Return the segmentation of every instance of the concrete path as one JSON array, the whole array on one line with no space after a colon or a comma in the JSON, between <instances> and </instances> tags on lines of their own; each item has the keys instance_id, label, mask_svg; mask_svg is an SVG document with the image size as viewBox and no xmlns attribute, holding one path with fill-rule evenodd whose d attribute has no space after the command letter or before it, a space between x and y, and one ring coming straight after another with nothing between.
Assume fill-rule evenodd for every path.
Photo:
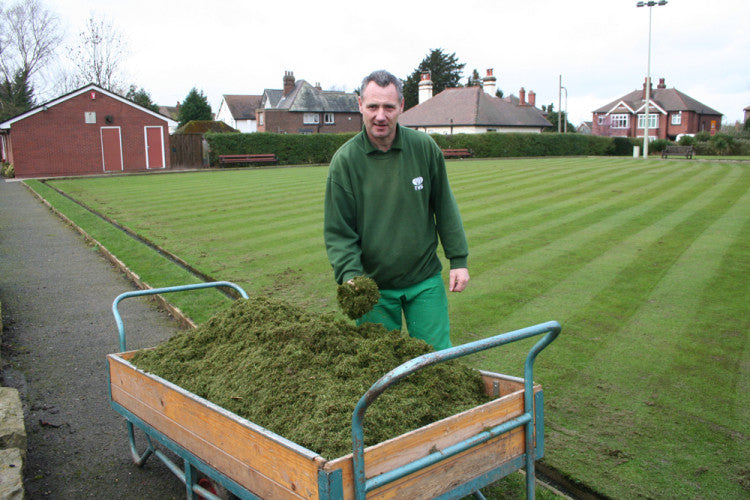
<instances>
[{"instance_id":1,"label":"concrete path","mask_svg":"<svg viewBox=\"0 0 750 500\"><path fill-rule=\"evenodd\" d=\"M8 182L0 179L0 292L4 329L2 336L2 385L18 388L22 400L28 442L24 476L26 498L77 499L83 498L130 499L156 499L185 498L185 487L157 458L151 457L142 468L135 467L130 458L125 420L109 406L105 355L119 350L117 330L111 311L112 302L116 295L136 288L95 250L87 245L79 234L64 223L19 182ZM134 298L122 302L120 308L126 328L129 349L155 345L178 330L177 323L148 299Z\"/></svg>"}]
</instances>

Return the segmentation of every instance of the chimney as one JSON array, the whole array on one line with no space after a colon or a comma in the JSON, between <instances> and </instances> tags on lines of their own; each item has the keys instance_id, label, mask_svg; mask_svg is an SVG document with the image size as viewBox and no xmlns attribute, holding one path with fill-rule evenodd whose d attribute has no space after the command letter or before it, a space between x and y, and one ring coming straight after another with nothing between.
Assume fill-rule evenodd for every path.
<instances>
[{"instance_id":1,"label":"chimney","mask_svg":"<svg viewBox=\"0 0 750 500\"><path fill-rule=\"evenodd\" d=\"M486 93L495 98L496 92L496 77L493 76L493 68L486 69L487 75L483 79L483 88Z\"/></svg>"},{"instance_id":2,"label":"chimney","mask_svg":"<svg viewBox=\"0 0 750 500\"><path fill-rule=\"evenodd\" d=\"M649 79L647 76L644 80L643 89L643 96L642 98L645 102L646 96L646 86L648 82L649 84ZM654 83L650 82L651 83L649 91L649 95L653 96L653 84Z\"/></svg>"},{"instance_id":3,"label":"chimney","mask_svg":"<svg viewBox=\"0 0 750 500\"><path fill-rule=\"evenodd\" d=\"M525 106L526 104L526 92L524 88L522 86L519 92L519 105L521 106Z\"/></svg>"},{"instance_id":4,"label":"chimney","mask_svg":"<svg viewBox=\"0 0 750 500\"><path fill-rule=\"evenodd\" d=\"M316 90L321 91L322 91L322 88L320 83L318 82L317 81L314 87Z\"/></svg>"},{"instance_id":5,"label":"chimney","mask_svg":"<svg viewBox=\"0 0 750 500\"><path fill-rule=\"evenodd\" d=\"M659 81L659 83L657 87L659 89L666 89L665 78L660 78Z\"/></svg>"},{"instance_id":6,"label":"chimney","mask_svg":"<svg viewBox=\"0 0 750 500\"><path fill-rule=\"evenodd\" d=\"M528 94L528 102L529 106L535 107L535 92L530 90Z\"/></svg>"},{"instance_id":7,"label":"chimney","mask_svg":"<svg viewBox=\"0 0 750 500\"><path fill-rule=\"evenodd\" d=\"M433 97L432 96L433 89L432 85L431 76L429 71L422 72L420 77L420 81L418 85L418 97L419 105Z\"/></svg>"},{"instance_id":8,"label":"chimney","mask_svg":"<svg viewBox=\"0 0 750 500\"><path fill-rule=\"evenodd\" d=\"M285 71L283 79L283 91L285 97L294 89L295 85L295 78L292 71Z\"/></svg>"}]
</instances>

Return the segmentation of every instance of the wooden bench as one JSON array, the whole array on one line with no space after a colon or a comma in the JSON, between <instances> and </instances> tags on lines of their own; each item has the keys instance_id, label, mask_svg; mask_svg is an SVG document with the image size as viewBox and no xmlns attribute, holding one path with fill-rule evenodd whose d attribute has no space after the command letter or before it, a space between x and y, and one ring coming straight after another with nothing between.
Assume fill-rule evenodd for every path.
<instances>
[{"instance_id":1,"label":"wooden bench","mask_svg":"<svg viewBox=\"0 0 750 500\"><path fill-rule=\"evenodd\" d=\"M669 155L673 155L684 156L688 159L692 159L694 153L693 146L667 146L662 153L662 158L668 158Z\"/></svg>"},{"instance_id":2,"label":"wooden bench","mask_svg":"<svg viewBox=\"0 0 750 500\"><path fill-rule=\"evenodd\" d=\"M263 163L277 163L277 158L275 154L234 154L232 155L220 155L219 160L220 164L240 164Z\"/></svg>"},{"instance_id":3,"label":"wooden bench","mask_svg":"<svg viewBox=\"0 0 750 500\"><path fill-rule=\"evenodd\" d=\"M469 149L442 149L442 152L445 158L465 158L473 156Z\"/></svg>"}]
</instances>

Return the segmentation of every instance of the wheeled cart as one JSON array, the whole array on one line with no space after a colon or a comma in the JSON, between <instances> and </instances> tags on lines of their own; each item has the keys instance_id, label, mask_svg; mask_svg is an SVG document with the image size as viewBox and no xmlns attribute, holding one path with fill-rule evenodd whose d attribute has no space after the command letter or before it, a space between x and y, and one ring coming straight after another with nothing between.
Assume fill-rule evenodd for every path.
<instances>
[{"instance_id":1,"label":"wheeled cart","mask_svg":"<svg viewBox=\"0 0 750 500\"><path fill-rule=\"evenodd\" d=\"M223 286L233 288L246 299L246 292L231 282L213 282L124 293L116 298L112 306L120 336L120 352L108 355L111 406L126 418L132 458L139 467L153 454L163 461L185 484L188 498L220 498L199 484L199 477L206 476L238 497L252 499L398 499L459 498L473 494L482 499L479 489L519 469L526 469L527 498L534 498L535 471L533 462L543 456L543 398L541 386L533 384L532 374L535 357L558 336L561 328L557 322L548 322L417 357L392 370L372 385L359 401L352 415L352 455L328 459L179 387L161 378L138 369L128 361L137 351L127 351L123 323L117 307L120 301L130 297ZM367 407L391 385L421 368L538 335L543 335L526 356L523 379L489 372L481 372L487 393L495 400L364 449L363 424ZM146 450L140 454L135 443L135 426L145 434ZM181 458L184 463L181 468L157 447L157 442Z\"/></svg>"}]
</instances>

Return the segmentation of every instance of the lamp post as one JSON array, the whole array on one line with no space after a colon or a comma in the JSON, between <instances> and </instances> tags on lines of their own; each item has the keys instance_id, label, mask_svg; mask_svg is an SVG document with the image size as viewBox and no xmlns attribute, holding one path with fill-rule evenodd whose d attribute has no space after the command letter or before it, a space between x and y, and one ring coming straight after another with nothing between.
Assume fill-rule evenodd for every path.
<instances>
[{"instance_id":1,"label":"lamp post","mask_svg":"<svg viewBox=\"0 0 750 500\"><path fill-rule=\"evenodd\" d=\"M644 160L648 158L649 117L650 94L651 84L650 76L651 54L651 11L653 6L662 6L667 4L667 0L651 0L647 1L641 1L637 2L637 7L649 6L648 48L646 88L644 122L644 139L643 154Z\"/></svg>"},{"instance_id":2,"label":"lamp post","mask_svg":"<svg viewBox=\"0 0 750 500\"><path fill-rule=\"evenodd\" d=\"M563 116L563 133L567 133L567 107L568 95L567 88L563 86L562 85L561 90L565 92L564 111L565 109ZM562 112L562 107L561 110Z\"/></svg>"}]
</instances>

